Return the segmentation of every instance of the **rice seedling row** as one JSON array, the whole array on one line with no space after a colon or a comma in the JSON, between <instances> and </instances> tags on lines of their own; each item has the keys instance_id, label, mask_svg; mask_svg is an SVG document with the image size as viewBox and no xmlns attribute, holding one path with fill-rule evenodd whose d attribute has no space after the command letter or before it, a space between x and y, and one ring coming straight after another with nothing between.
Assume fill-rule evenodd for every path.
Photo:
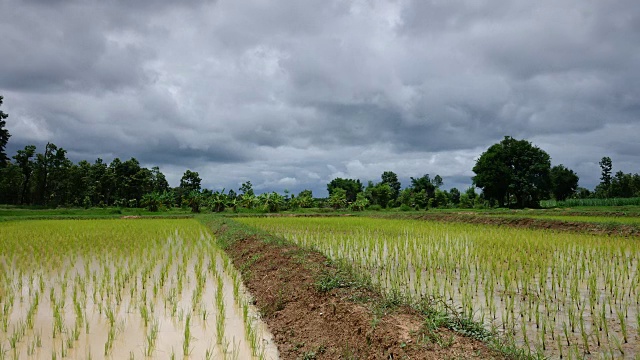
<instances>
[{"instance_id":1,"label":"rice seedling row","mask_svg":"<svg viewBox=\"0 0 640 360\"><path fill-rule=\"evenodd\" d=\"M278 355L270 335L260 320L249 296L243 288L239 273L233 268L229 259L215 244L212 237L200 223L192 220L58 220L54 221L16 221L3 224L0 235L0 359L50 358L133 359L137 358L260 359L276 359Z\"/></svg>"},{"instance_id":2,"label":"rice seedling row","mask_svg":"<svg viewBox=\"0 0 640 360\"><path fill-rule=\"evenodd\" d=\"M387 291L402 294L411 302L428 302L443 309L455 309L458 313L481 322L505 338L535 353L557 358L637 358L640 354L640 274L639 270L640 246L636 239L597 236L511 228L406 220L354 218L242 218L241 222L259 227L301 245L319 250L333 259L347 259L357 269L369 274L375 282Z\"/></svg>"}]
</instances>

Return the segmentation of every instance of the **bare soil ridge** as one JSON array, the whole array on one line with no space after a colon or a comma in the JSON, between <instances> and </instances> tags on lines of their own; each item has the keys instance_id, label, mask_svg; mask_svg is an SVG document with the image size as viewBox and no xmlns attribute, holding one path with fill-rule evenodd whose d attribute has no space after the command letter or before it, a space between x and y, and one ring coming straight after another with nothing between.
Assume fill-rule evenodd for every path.
<instances>
[{"instance_id":1,"label":"bare soil ridge","mask_svg":"<svg viewBox=\"0 0 640 360\"><path fill-rule=\"evenodd\" d=\"M540 219L521 217L514 217L494 215L478 215L474 213L460 213L456 214L430 214L412 217L417 219L453 222L461 222L485 225L494 225L533 229L543 229L557 231L565 231L598 235L613 235L631 237L640 237L640 230L639 226L621 224L605 223L596 223L572 221Z\"/></svg>"}]
</instances>

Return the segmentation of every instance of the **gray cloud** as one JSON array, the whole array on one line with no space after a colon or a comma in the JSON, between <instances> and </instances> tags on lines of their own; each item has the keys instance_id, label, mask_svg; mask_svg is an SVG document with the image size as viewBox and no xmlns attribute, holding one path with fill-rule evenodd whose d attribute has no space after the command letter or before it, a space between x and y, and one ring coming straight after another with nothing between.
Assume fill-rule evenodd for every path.
<instances>
[{"instance_id":1,"label":"gray cloud","mask_svg":"<svg viewBox=\"0 0 640 360\"><path fill-rule=\"evenodd\" d=\"M74 160L133 156L148 166L159 165L175 186L186 167L202 173L205 186L235 188L248 179L261 191L311 188L322 196L327 182L337 175L378 181L381 171L395 170L407 186L410 176L441 174L446 187L468 187L473 163L483 150L507 135L528 139L549 152L554 163L562 163L578 172L583 186L594 187L599 178L598 160L603 156L612 156L615 171L640 172L635 137L640 131L640 75L636 68L640 58L640 6L631 0L614 2L550 1L451 2L410 0L394 1L304 1L286 2L234 1L36 1L0 0L0 46L5 52L0 65L0 92L5 98L4 111L9 113L10 153L27 144L51 141L68 150Z\"/></svg>"}]
</instances>

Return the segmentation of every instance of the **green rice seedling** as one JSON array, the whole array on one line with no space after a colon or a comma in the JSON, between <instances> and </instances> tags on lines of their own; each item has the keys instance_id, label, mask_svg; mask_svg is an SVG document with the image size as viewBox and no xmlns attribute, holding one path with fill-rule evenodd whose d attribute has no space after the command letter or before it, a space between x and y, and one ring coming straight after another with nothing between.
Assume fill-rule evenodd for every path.
<instances>
[{"instance_id":1,"label":"green rice seedling","mask_svg":"<svg viewBox=\"0 0 640 360\"><path fill-rule=\"evenodd\" d=\"M582 316L580 318L580 331L583 342L584 350L586 354L590 354L589 340L589 336L585 329L584 320Z\"/></svg>"},{"instance_id":2,"label":"green rice seedling","mask_svg":"<svg viewBox=\"0 0 640 360\"><path fill-rule=\"evenodd\" d=\"M188 356L191 352L190 345L192 338L190 324L191 319L191 315L189 312L186 317L184 333L183 348L183 354L184 356Z\"/></svg>"},{"instance_id":3,"label":"green rice seedling","mask_svg":"<svg viewBox=\"0 0 640 360\"><path fill-rule=\"evenodd\" d=\"M34 355L36 350L35 342L33 339L29 344L27 350L27 354L28 356L32 356Z\"/></svg>"},{"instance_id":4,"label":"green rice seedling","mask_svg":"<svg viewBox=\"0 0 640 360\"><path fill-rule=\"evenodd\" d=\"M63 358L67 357L68 353L68 349L65 345L65 344L64 340L61 344L61 348L60 353L61 357Z\"/></svg>"},{"instance_id":5,"label":"green rice seedling","mask_svg":"<svg viewBox=\"0 0 640 360\"><path fill-rule=\"evenodd\" d=\"M215 348L207 349L195 340L201 336L212 335L214 331L224 340L228 334L242 333L244 329L230 328L228 324L239 323L232 316L240 317L241 310L228 311L234 300L239 304L243 303L241 291L237 290L238 298L230 299L224 293L232 287L240 289L239 277L235 276L229 261L219 252L212 238L200 224L191 220L101 220L43 221L34 222L13 222L3 225L3 235L0 239L0 256L15 267L8 269L0 262L0 344L8 348L12 334L16 352L5 352L8 358L23 356L42 357L38 351L43 345L41 330L50 331L48 350L53 358L85 356L91 359L89 342L81 339L81 332L86 332L88 339L95 334L103 334L104 356L112 358L130 358L140 350L143 356L171 353L172 342L168 336L183 330L183 350L195 357L204 357L208 351L215 358ZM219 322L216 329L205 326L212 314ZM249 351L249 339L242 339L235 345ZM158 318L162 320L168 331L160 333ZM17 291L19 281L23 281L24 292ZM146 329L137 337L135 326ZM27 247L43 251L15 251ZM19 320L15 320L16 311L24 312ZM181 310L184 322L176 321ZM23 301L19 309L12 304ZM235 284L228 279L238 278ZM10 333L3 332L4 325ZM215 265L219 256L220 266Z\"/></svg>"},{"instance_id":6,"label":"green rice seedling","mask_svg":"<svg viewBox=\"0 0 640 360\"><path fill-rule=\"evenodd\" d=\"M619 339L615 336L613 336L613 340L615 344L616 348L620 353L623 357L625 354L625 352L623 347Z\"/></svg>"},{"instance_id":7,"label":"green rice seedling","mask_svg":"<svg viewBox=\"0 0 640 360\"><path fill-rule=\"evenodd\" d=\"M616 310L616 314L619 321L619 323L624 343L628 343L628 334L626 320L625 316L623 311L620 311Z\"/></svg>"},{"instance_id":8,"label":"green rice seedling","mask_svg":"<svg viewBox=\"0 0 640 360\"><path fill-rule=\"evenodd\" d=\"M637 317L638 310L628 311L629 307L639 303L640 281L640 244L625 238L566 233L554 233L549 231L448 223L444 224L426 221L355 218L240 218L241 222L256 226L301 245L323 252L332 259L346 261L357 271L368 273L375 283L390 294L401 292L406 299L418 299L428 294L441 298L455 308L479 321L488 321L487 327L501 327L506 335L514 332L520 343L529 334L536 334L536 340L549 336L556 341L543 343L529 341L529 348L552 352L556 351L557 339L562 339L565 355L573 354L575 348L587 348L595 357L606 352L607 340L613 334L624 343L639 335L640 323L630 327L628 316ZM483 294L483 301L477 301L477 294Z\"/></svg>"},{"instance_id":9,"label":"green rice seedling","mask_svg":"<svg viewBox=\"0 0 640 360\"><path fill-rule=\"evenodd\" d=\"M144 327L147 328L150 320L150 314L148 309L146 305L145 306L144 304L140 306L140 313L142 320L143 318Z\"/></svg>"},{"instance_id":10,"label":"green rice seedling","mask_svg":"<svg viewBox=\"0 0 640 360\"><path fill-rule=\"evenodd\" d=\"M224 314L217 313L219 314L216 317L216 343L221 346L225 335L225 319Z\"/></svg>"},{"instance_id":11,"label":"green rice seedling","mask_svg":"<svg viewBox=\"0 0 640 360\"><path fill-rule=\"evenodd\" d=\"M72 334L67 334L66 342L67 344L67 348L69 349L73 349L74 341Z\"/></svg>"}]
</instances>

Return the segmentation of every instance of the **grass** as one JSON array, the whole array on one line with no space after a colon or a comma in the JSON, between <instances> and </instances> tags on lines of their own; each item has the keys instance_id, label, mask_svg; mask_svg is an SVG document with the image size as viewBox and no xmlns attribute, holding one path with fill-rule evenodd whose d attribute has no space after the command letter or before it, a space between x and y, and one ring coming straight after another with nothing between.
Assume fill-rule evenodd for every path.
<instances>
[{"instance_id":1,"label":"grass","mask_svg":"<svg viewBox=\"0 0 640 360\"><path fill-rule=\"evenodd\" d=\"M547 200L541 202L541 206L546 207L598 207L623 206L640 206L640 197L633 197L631 198L608 198L598 199L594 198L582 199L568 199L563 201Z\"/></svg>"},{"instance_id":2,"label":"grass","mask_svg":"<svg viewBox=\"0 0 640 360\"><path fill-rule=\"evenodd\" d=\"M171 210L162 212L152 212L139 208L122 208L116 207L94 208L58 208L52 209L48 208L26 207L0 205L0 221L15 220L34 220L57 219L106 219L119 218L124 216L167 217L192 217L191 211L179 208L172 208Z\"/></svg>"}]
</instances>

